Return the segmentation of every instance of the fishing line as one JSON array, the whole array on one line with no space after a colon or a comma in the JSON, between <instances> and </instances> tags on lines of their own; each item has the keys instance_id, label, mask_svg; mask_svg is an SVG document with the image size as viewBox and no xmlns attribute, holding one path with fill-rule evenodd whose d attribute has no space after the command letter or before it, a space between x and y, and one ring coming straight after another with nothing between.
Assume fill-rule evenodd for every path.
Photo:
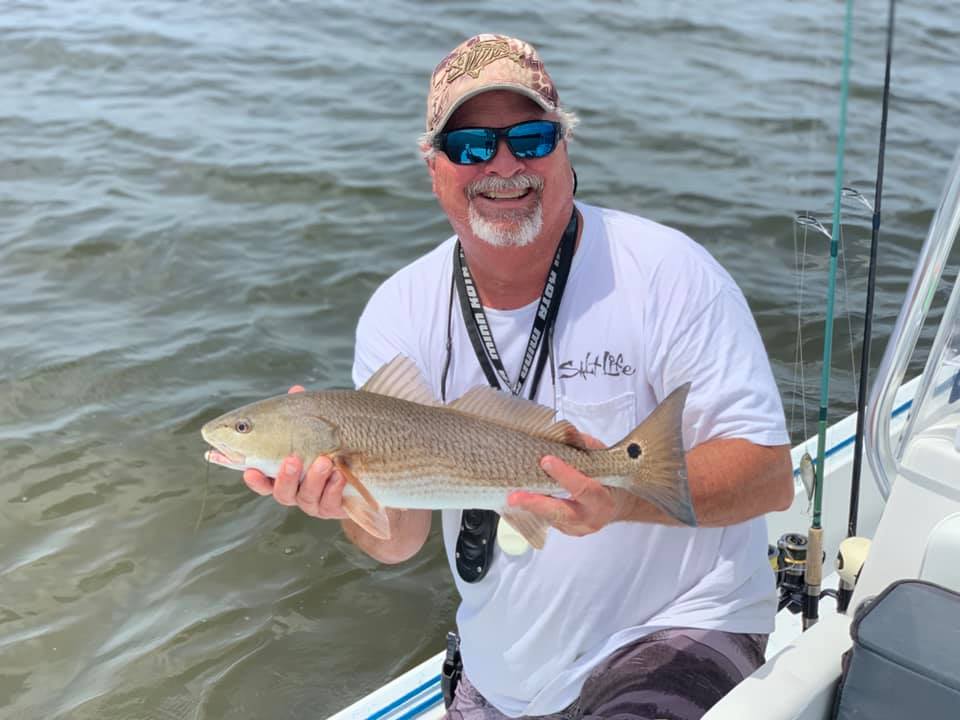
<instances>
[{"instance_id":1,"label":"fishing line","mask_svg":"<svg viewBox=\"0 0 960 720\"><path fill-rule=\"evenodd\" d=\"M204 490L199 513L192 533L195 535L201 524L205 507L209 493L210 481L210 466L211 464L208 458L205 463L206 467Z\"/></svg>"},{"instance_id":2,"label":"fishing line","mask_svg":"<svg viewBox=\"0 0 960 720\"><path fill-rule=\"evenodd\" d=\"M860 412L863 407L862 400L858 397L857 386L858 373L856 360L855 343L855 334L853 326L853 314L850 309L850 295L848 279L848 270L847 249L843 235L843 228L841 224L841 260L842 264L844 312L847 322L849 340L851 371L851 389L855 411ZM854 210L861 211L865 209L868 213L873 213L873 207L868 199L855 188L849 186L842 188L842 201L851 201L846 204Z\"/></svg>"},{"instance_id":3,"label":"fishing line","mask_svg":"<svg viewBox=\"0 0 960 720\"><path fill-rule=\"evenodd\" d=\"M799 223L795 222L793 226L794 264L797 276L797 325L794 367L794 394L797 394L796 385L801 386L799 391L803 429L803 439L809 437L807 422L805 367L803 355L803 300L806 271L807 245L807 231L805 226L803 232L803 250L799 251L797 239ZM791 405L790 429L794 427L797 404L795 400Z\"/></svg>"},{"instance_id":4,"label":"fishing line","mask_svg":"<svg viewBox=\"0 0 960 720\"><path fill-rule=\"evenodd\" d=\"M796 235L798 226L803 228L803 252L799 259L795 259L795 267L800 265L799 278L800 289L798 300L798 316L797 347L795 354L797 364L795 368L794 377L795 386L799 375L801 388L800 392L803 422L803 438L805 442L810 436L807 426L807 405L806 400L807 394L805 374L805 363L803 357L803 311L802 300L804 281L806 271L807 247L808 232L812 230L820 234L829 240L831 236L821 222L812 214L808 212L802 212L794 216L794 243L796 248ZM791 428L794 420L791 417Z\"/></svg>"},{"instance_id":5,"label":"fishing line","mask_svg":"<svg viewBox=\"0 0 960 720\"><path fill-rule=\"evenodd\" d=\"M814 214L807 212L796 214L794 225L794 243L795 267L798 271L798 311L797 346L795 350L795 360L794 379L800 378L801 392L804 420L804 439L809 437L806 424L806 397L805 376L802 349L802 331L803 297L807 250L806 246L807 230L813 230L832 241L832 235ZM848 338L851 360L851 378L853 378L853 402L855 408L859 408L856 390L857 369L852 314L849 303L850 294L849 289L847 251L841 222L839 233L839 265L843 281L843 313L847 322ZM863 207L872 211L871 203L855 188L847 186L842 188L841 194L842 200L856 201L855 207ZM801 253L797 246L797 226L804 228L804 247ZM792 428L796 408L795 404L792 409L790 422Z\"/></svg>"}]
</instances>

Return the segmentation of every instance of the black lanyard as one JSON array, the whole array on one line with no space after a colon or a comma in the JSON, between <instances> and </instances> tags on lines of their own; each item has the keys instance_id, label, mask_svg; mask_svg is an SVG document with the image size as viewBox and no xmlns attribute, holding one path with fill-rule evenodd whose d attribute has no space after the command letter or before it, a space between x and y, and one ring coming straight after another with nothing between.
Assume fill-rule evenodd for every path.
<instances>
[{"instance_id":1,"label":"black lanyard","mask_svg":"<svg viewBox=\"0 0 960 720\"><path fill-rule=\"evenodd\" d=\"M456 287L467 332L472 344L478 361L490 386L499 389L507 389L514 395L520 395L543 340L552 330L571 267L577 236L577 216L575 209L558 245L543 288L516 383L511 383L501 359L484 310L470 272L459 239L454 247L453 270L453 281ZM533 377L528 398L534 399L545 364L546 353L540 353Z\"/></svg>"},{"instance_id":2,"label":"black lanyard","mask_svg":"<svg viewBox=\"0 0 960 720\"><path fill-rule=\"evenodd\" d=\"M467 265L459 239L455 245L447 335L447 355L441 382L441 396L445 403L446 379L450 361L452 345L451 319L454 287L458 293L465 325L479 363L490 385L496 389L508 388L515 396L520 394L544 337L552 336L553 326L569 274L575 249L578 223L575 209L559 243L543 289L517 382L512 386L501 360L481 302ZM478 582L486 575L493 557L494 545L499 519L498 513L490 510L466 509L461 512L461 524L455 551L455 559L458 573L465 582L472 583ZM535 397L548 353L541 351L534 371L529 394L530 400Z\"/></svg>"}]
</instances>

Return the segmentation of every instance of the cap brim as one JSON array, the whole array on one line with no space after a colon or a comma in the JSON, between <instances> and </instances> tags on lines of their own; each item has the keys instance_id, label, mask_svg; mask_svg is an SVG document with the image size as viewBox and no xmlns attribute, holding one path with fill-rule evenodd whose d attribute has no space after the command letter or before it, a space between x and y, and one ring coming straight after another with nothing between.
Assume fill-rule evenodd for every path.
<instances>
[{"instance_id":1,"label":"cap brim","mask_svg":"<svg viewBox=\"0 0 960 720\"><path fill-rule=\"evenodd\" d=\"M538 93L523 85L512 83L493 83L470 90L455 101L441 117L432 131L428 129L428 132L439 132L443 129L454 112L467 101L483 93L498 90L504 90L516 92L525 96L537 103L541 108L548 112L555 110L555 106L547 101Z\"/></svg>"}]
</instances>

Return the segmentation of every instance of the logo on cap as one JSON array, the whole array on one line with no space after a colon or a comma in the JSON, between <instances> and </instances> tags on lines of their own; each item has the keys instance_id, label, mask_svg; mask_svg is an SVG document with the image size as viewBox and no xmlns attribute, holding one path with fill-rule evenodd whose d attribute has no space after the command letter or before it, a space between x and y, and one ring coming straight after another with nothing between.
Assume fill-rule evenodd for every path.
<instances>
[{"instance_id":1,"label":"logo on cap","mask_svg":"<svg viewBox=\"0 0 960 720\"><path fill-rule=\"evenodd\" d=\"M452 60L447 70L446 81L451 83L466 74L478 80L481 69L498 60L507 58L512 60L518 64L522 64L520 52L511 50L508 42L504 40L490 40L481 42L462 52Z\"/></svg>"}]
</instances>

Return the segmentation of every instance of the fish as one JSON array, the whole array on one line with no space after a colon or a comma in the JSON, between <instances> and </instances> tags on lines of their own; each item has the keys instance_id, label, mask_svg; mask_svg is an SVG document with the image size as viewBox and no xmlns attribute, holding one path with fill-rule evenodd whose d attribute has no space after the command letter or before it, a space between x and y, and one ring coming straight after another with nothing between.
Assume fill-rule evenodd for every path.
<instances>
[{"instance_id":1,"label":"fish","mask_svg":"<svg viewBox=\"0 0 960 720\"><path fill-rule=\"evenodd\" d=\"M238 470L253 468L275 478L283 458L294 453L307 462L326 454L344 477L343 508L349 518L373 536L387 541L391 535L386 509L491 509L536 549L543 549L549 525L542 517L508 505L507 498L515 490L563 497L564 489L538 466L542 456L554 455L606 486L621 488L650 502L684 525L697 525L690 494L681 432L682 414L690 382L675 388L640 425L608 449L589 449L572 423L555 420L555 410L487 387L475 387L448 405L438 402L413 360L400 354L375 372L360 390L336 389L293 393L260 400L221 415L202 426L202 438L212 447L204 454L208 462Z\"/></svg>"}]
</instances>

